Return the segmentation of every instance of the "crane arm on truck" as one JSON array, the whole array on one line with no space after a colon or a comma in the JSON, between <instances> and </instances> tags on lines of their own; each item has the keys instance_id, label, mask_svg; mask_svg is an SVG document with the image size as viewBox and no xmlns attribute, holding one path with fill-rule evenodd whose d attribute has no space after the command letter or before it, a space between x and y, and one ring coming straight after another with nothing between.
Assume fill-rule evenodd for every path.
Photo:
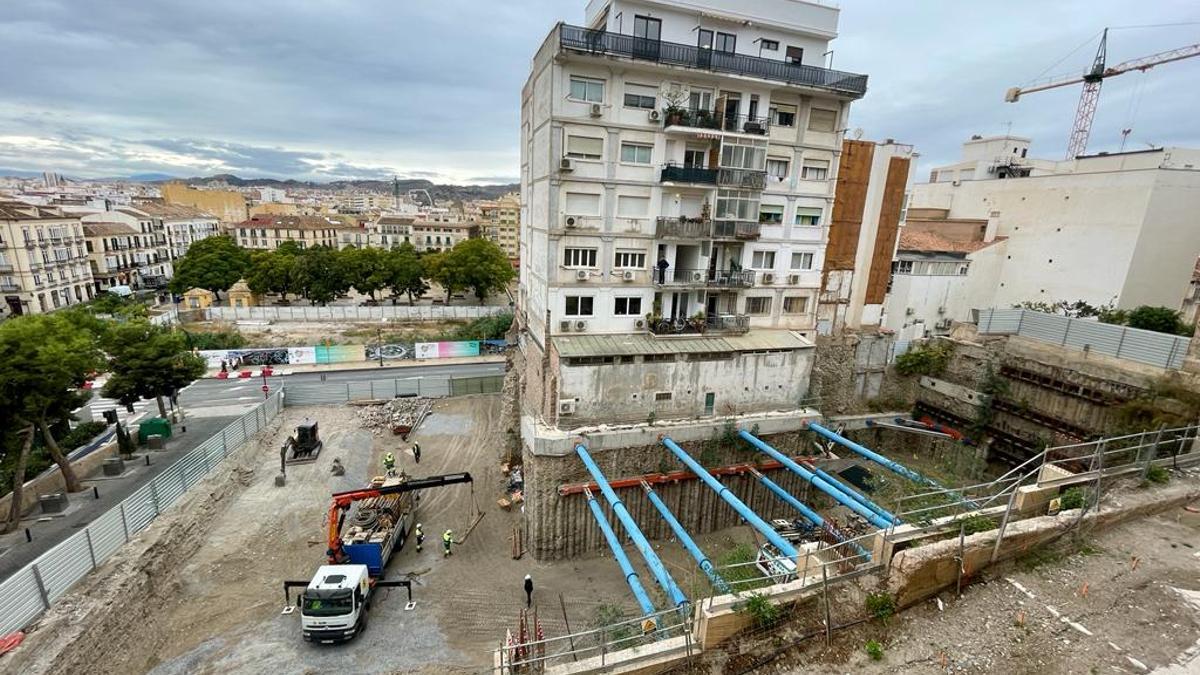
<instances>
[{"instance_id":1,"label":"crane arm on truck","mask_svg":"<svg viewBox=\"0 0 1200 675\"><path fill-rule=\"evenodd\" d=\"M468 471L421 478L411 478L399 484L366 488L344 492L334 493L328 514L328 547L327 554L331 563L335 564L342 560L341 530L345 513L354 502L371 498L463 483L470 483L474 480Z\"/></svg>"}]
</instances>

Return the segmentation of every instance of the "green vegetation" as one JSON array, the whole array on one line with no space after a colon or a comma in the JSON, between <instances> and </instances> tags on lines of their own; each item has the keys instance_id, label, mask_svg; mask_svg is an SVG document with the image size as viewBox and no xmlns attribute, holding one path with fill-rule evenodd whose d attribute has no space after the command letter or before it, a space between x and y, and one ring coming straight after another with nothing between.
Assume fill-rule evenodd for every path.
<instances>
[{"instance_id":1,"label":"green vegetation","mask_svg":"<svg viewBox=\"0 0 1200 675\"><path fill-rule=\"evenodd\" d=\"M896 612L896 606L894 597L888 591L879 591L868 594L866 601L866 609L872 616L882 622L886 623Z\"/></svg>"},{"instance_id":2,"label":"green vegetation","mask_svg":"<svg viewBox=\"0 0 1200 675\"><path fill-rule=\"evenodd\" d=\"M1183 336L1192 336L1195 327L1183 321L1179 312L1169 307L1144 305L1131 310L1116 309L1110 304L1095 306L1081 300L1072 302L1062 301L1053 303L1041 302L1025 302L1014 305L1015 307L1076 318L1097 318L1100 322Z\"/></svg>"},{"instance_id":3,"label":"green vegetation","mask_svg":"<svg viewBox=\"0 0 1200 675\"><path fill-rule=\"evenodd\" d=\"M945 369L953 355L954 350L953 343L945 340L934 340L920 343L912 348L907 352L895 358L894 365L897 373L905 376L918 375L932 376L941 374Z\"/></svg>"},{"instance_id":4,"label":"green vegetation","mask_svg":"<svg viewBox=\"0 0 1200 675\"><path fill-rule=\"evenodd\" d=\"M1170 475L1167 469L1158 465L1152 465L1147 468L1145 478L1148 482L1156 484L1166 484L1170 479Z\"/></svg>"},{"instance_id":5,"label":"green vegetation","mask_svg":"<svg viewBox=\"0 0 1200 675\"><path fill-rule=\"evenodd\" d=\"M637 635L634 624L626 624L619 626L613 626L628 619L623 608L619 605L613 604L601 604L594 609L590 628L594 630L600 630L604 640L609 644L626 640Z\"/></svg>"},{"instance_id":6,"label":"green vegetation","mask_svg":"<svg viewBox=\"0 0 1200 675\"><path fill-rule=\"evenodd\" d=\"M1195 327L1183 321L1179 312L1167 307L1140 306L1130 312L1125 325L1135 328L1190 337Z\"/></svg>"},{"instance_id":7,"label":"green vegetation","mask_svg":"<svg viewBox=\"0 0 1200 675\"><path fill-rule=\"evenodd\" d=\"M173 293L182 293L192 288L200 288L210 290L219 297L221 291L225 291L245 275L250 263L249 253L237 245L231 236L217 236L203 239L190 245L186 254L175 263L174 275L168 286Z\"/></svg>"},{"instance_id":8,"label":"green vegetation","mask_svg":"<svg viewBox=\"0 0 1200 675\"><path fill-rule=\"evenodd\" d=\"M874 639L869 639L865 645L865 649L870 659L874 661L881 661L884 655L884 649L881 643Z\"/></svg>"},{"instance_id":9,"label":"green vegetation","mask_svg":"<svg viewBox=\"0 0 1200 675\"><path fill-rule=\"evenodd\" d=\"M751 593L741 608L741 611L751 617L756 628L766 628L775 625L782 618L782 611L779 606L771 602L768 597L760 593Z\"/></svg>"},{"instance_id":10,"label":"green vegetation","mask_svg":"<svg viewBox=\"0 0 1200 675\"><path fill-rule=\"evenodd\" d=\"M69 451L79 448L86 444L102 432L108 427L107 423L100 421L91 421L82 423L64 435L58 440L61 447Z\"/></svg>"},{"instance_id":11,"label":"green vegetation","mask_svg":"<svg viewBox=\"0 0 1200 675\"><path fill-rule=\"evenodd\" d=\"M769 580L762 576L754 564L757 553L752 545L745 543L738 543L720 555L716 561L718 572L726 581L735 592L754 589L769 585Z\"/></svg>"},{"instance_id":12,"label":"green vegetation","mask_svg":"<svg viewBox=\"0 0 1200 675\"><path fill-rule=\"evenodd\" d=\"M1085 488L1076 486L1068 488L1062 492L1059 498L1061 510L1069 510L1082 508L1091 502L1091 491Z\"/></svg>"},{"instance_id":13,"label":"green vegetation","mask_svg":"<svg viewBox=\"0 0 1200 675\"><path fill-rule=\"evenodd\" d=\"M1153 380L1148 381L1144 389L1136 396L1117 406L1114 412L1115 432L1125 434L1156 430L1161 427L1171 428L1191 425L1200 415L1200 394L1188 386L1177 373L1170 373Z\"/></svg>"},{"instance_id":14,"label":"green vegetation","mask_svg":"<svg viewBox=\"0 0 1200 675\"><path fill-rule=\"evenodd\" d=\"M974 514L962 520L962 531L967 535L988 531L997 528L997 523L993 518L980 514Z\"/></svg>"},{"instance_id":15,"label":"green vegetation","mask_svg":"<svg viewBox=\"0 0 1200 675\"><path fill-rule=\"evenodd\" d=\"M187 349L208 350L234 349L246 346L247 341L245 336L235 329L210 332L198 332L181 331L184 337Z\"/></svg>"},{"instance_id":16,"label":"green vegetation","mask_svg":"<svg viewBox=\"0 0 1200 675\"><path fill-rule=\"evenodd\" d=\"M112 326L101 342L109 358L108 368L112 374L103 387L103 395L126 404L131 404L143 398L156 398L161 417L168 415L163 397L172 397L180 390L205 373L206 365L203 359L189 352L183 335L147 322L127 322Z\"/></svg>"},{"instance_id":17,"label":"green vegetation","mask_svg":"<svg viewBox=\"0 0 1200 675\"><path fill-rule=\"evenodd\" d=\"M985 436L994 419L995 411L992 403L997 399L1005 397L1009 392L1009 382L998 373L993 363L989 361L979 386L979 390L983 396L978 407L970 429L968 431L973 440L979 441Z\"/></svg>"}]
</instances>

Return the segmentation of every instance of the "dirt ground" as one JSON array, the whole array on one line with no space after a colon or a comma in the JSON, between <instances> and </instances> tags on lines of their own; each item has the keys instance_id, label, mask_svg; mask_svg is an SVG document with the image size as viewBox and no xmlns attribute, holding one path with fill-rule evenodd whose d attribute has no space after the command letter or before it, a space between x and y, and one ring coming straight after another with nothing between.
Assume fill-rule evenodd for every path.
<instances>
[{"instance_id":1,"label":"dirt ground","mask_svg":"<svg viewBox=\"0 0 1200 675\"><path fill-rule=\"evenodd\" d=\"M908 675L943 673L1155 673L1161 675L1200 673L1200 515L1182 508L1163 514L1057 544L987 571L956 598L953 589L898 614L885 626L873 620L836 633L832 646L825 646L818 608L806 607L788 629L747 639L695 667L694 672L819 673L904 673ZM863 592L849 587L830 594L834 626L846 624L865 615ZM879 641L883 658L872 661L865 648L869 639ZM761 664L762 657L775 654L774 660ZM792 646L790 641L816 633Z\"/></svg>"},{"instance_id":2,"label":"dirt ground","mask_svg":"<svg viewBox=\"0 0 1200 675\"><path fill-rule=\"evenodd\" d=\"M235 328L245 337L247 348L258 348L326 344L337 345L372 344L376 342L381 328L385 342L410 342L444 334L467 322L424 322L406 321L402 323L382 324L378 322L358 322L336 321L324 322L296 321L268 323L213 321L191 322L185 326L187 330L197 332L210 332Z\"/></svg>"},{"instance_id":3,"label":"dirt ground","mask_svg":"<svg viewBox=\"0 0 1200 675\"><path fill-rule=\"evenodd\" d=\"M104 672L156 674L338 672L371 673L477 671L488 666L508 626L514 627L524 600L522 577L531 573L546 635L566 632L557 594L562 592L572 629L587 628L600 605L627 603L630 616L635 610L616 563L601 557L551 564L511 559L511 535L520 511L503 511L495 504L503 483L498 464L500 398L492 395L441 400L413 437L423 448L419 466L398 437L374 435L360 427L353 407L288 407L269 430L224 463L138 539L69 594L41 622L6 666L26 673L87 671L89 664L104 663ZM418 476L470 470L474 478L474 497L486 515L469 535L465 535L473 516L471 485L458 485L425 492L417 515L427 534L425 550L418 555L411 539L386 570L389 578L414 575L415 610L405 611L405 590L388 588L372 607L370 629L350 643L333 647L312 645L301 640L298 614L283 615L282 580L306 580L323 560L325 515L330 492L358 487L381 472L381 456L389 449L397 454L399 468ZM279 444L305 416L319 420L325 445L317 463L289 468L286 488L274 487ZM462 542L448 560L441 557L440 533L449 527ZM328 467L335 456L347 467L346 476L331 476Z\"/></svg>"}]
</instances>

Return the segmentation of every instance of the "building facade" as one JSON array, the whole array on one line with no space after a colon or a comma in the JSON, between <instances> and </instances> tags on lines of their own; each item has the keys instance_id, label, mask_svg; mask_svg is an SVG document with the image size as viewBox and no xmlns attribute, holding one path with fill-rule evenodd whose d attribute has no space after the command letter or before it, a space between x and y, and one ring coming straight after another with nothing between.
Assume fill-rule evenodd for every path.
<instances>
[{"instance_id":1,"label":"building facade","mask_svg":"<svg viewBox=\"0 0 1200 675\"><path fill-rule=\"evenodd\" d=\"M119 286L126 286L132 289L155 288L164 285L168 278L165 267L169 262L159 257L160 249L153 232L144 231L122 222L97 220L85 220L82 224L91 272L97 293Z\"/></svg>"},{"instance_id":2,"label":"building facade","mask_svg":"<svg viewBox=\"0 0 1200 675\"><path fill-rule=\"evenodd\" d=\"M240 223L248 218L248 206L244 195L236 190L196 189L182 183L174 182L161 185L161 196L166 203L189 206L216 216L225 224Z\"/></svg>"},{"instance_id":3,"label":"building facade","mask_svg":"<svg viewBox=\"0 0 1200 675\"><path fill-rule=\"evenodd\" d=\"M61 209L0 200L0 295L3 299L2 313L6 316L48 312L92 299L95 293L85 245L83 228L78 217L64 213Z\"/></svg>"},{"instance_id":4,"label":"building facade","mask_svg":"<svg viewBox=\"0 0 1200 675\"><path fill-rule=\"evenodd\" d=\"M422 220L412 222L411 231L412 242L417 249L423 252L434 252L447 251L462 241L479 236L480 228L477 223L445 221L441 222Z\"/></svg>"},{"instance_id":5,"label":"building facade","mask_svg":"<svg viewBox=\"0 0 1200 675\"><path fill-rule=\"evenodd\" d=\"M300 248L310 248L316 246L324 246L336 249L339 245L338 233L342 225L319 216L287 216L265 215L254 216L231 227L231 233L242 248L262 250L274 250L287 241L296 242Z\"/></svg>"},{"instance_id":6,"label":"building facade","mask_svg":"<svg viewBox=\"0 0 1200 675\"><path fill-rule=\"evenodd\" d=\"M482 227L483 236L499 246L514 264L519 264L520 250L519 244L520 228L520 194L508 194L498 200L479 202L477 206Z\"/></svg>"},{"instance_id":7,"label":"building facade","mask_svg":"<svg viewBox=\"0 0 1200 675\"><path fill-rule=\"evenodd\" d=\"M521 130L520 315L526 363L544 363L543 372L529 373L527 380L544 377L549 389L526 405L547 420L574 413L589 418L578 406L605 404L594 392L570 392L565 368L614 366L617 358L672 360L675 382L692 382L687 405L669 404L678 392L659 391L659 377L634 391L644 410L665 404L673 414L704 414L727 404L744 410L796 407L807 384L807 368L777 370L747 400L709 401L720 389L716 353L728 354L740 370L752 370L759 353L787 354L783 359L803 364L817 325L817 304L844 126L850 103L865 94L866 76L828 70L821 65L837 27L837 8L794 0L768 0L753 8L732 0L687 3L670 0L607 0L588 4L585 27L558 24L539 48L523 91ZM603 336L623 336L616 343L636 344L636 353L610 354ZM569 362L555 359L568 343L573 345ZM613 378L598 375L583 380L602 383ZM581 343L598 350L594 355L579 351Z\"/></svg>"},{"instance_id":8,"label":"building facade","mask_svg":"<svg viewBox=\"0 0 1200 675\"><path fill-rule=\"evenodd\" d=\"M185 255L192 243L220 234L220 222L217 217L193 207L156 202L140 202L129 208L117 210L120 212L150 221L154 232L161 234L161 247L164 258L173 261Z\"/></svg>"}]
</instances>

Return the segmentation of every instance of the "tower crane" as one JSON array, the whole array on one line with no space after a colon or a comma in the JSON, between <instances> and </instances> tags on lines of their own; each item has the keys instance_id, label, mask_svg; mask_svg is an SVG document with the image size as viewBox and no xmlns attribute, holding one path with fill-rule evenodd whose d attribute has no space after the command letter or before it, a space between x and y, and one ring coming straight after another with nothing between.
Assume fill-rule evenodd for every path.
<instances>
[{"instance_id":1,"label":"tower crane","mask_svg":"<svg viewBox=\"0 0 1200 675\"><path fill-rule=\"evenodd\" d=\"M1200 55L1200 44L1194 44L1126 61L1111 67L1106 66L1106 45L1108 28L1103 33L1091 68L1081 75L1051 80L1026 87L1012 87L1006 91L1005 101L1010 103L1017 102L1023 95L1076 84L1082 82L1083 86L1067 151L1067 160L1085 153L1094 116L1098 105L1101 86L1104 79L1132 71L1145 71L1155 66Z\"/></svg>"}]
</instances>

